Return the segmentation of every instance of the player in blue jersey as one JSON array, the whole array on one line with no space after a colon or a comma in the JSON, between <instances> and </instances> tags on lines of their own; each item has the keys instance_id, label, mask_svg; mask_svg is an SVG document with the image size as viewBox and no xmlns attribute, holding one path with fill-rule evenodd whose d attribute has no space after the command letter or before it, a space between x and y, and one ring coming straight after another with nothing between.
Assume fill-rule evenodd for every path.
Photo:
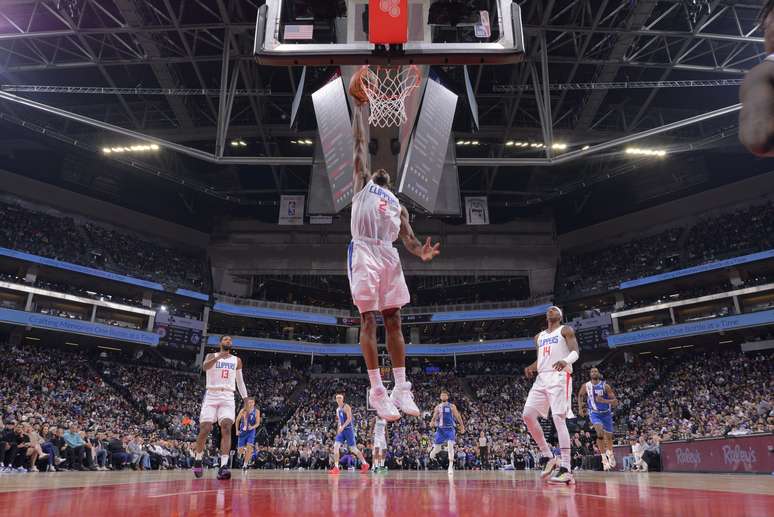
<instances>
[{"instance_id":1,"label":"player in blue jersey","mask_svg":"<svg viewBox=\"0 0 774 517\"><path fill-rule=\"evenodd\" d=\"M336 400L337 404L336 415L337 433L334 444L334 463L332 469L328 472L337 475L340 471L339 465L340 451L342 444L346 444L350 453L354 454L361 462L360 472L369 473L370 467L363 455L357 447L356 443L354 421L350 405L344 403L344 397L343 393L336 393Z\"/></svg>"},{"instance_id":2,"label":"player in blue jersey","mask_svg":"<svg viewBox=\"0 0 774 517\"><path fill-rule=\"evenodd\" d=\"M261 416L260 411L255 408L255 401L253 397L248 397L245 401L245 405L237 416L235 424L238 431L238 452L242 458L242 466L243 470L248 468L253 456L256 433L256 429L260 426L261 420Z\"/></svg>"},{"instance_id":3,"label":"player in blue jersey","mask_svg":"<svg viewBox=\"0 0 774 517\"><path fill-rule=\"evenodd\" d=\"M590 370L590 381L583 384L577 395L577 400L581 417L585 416L587 412L591 423L595 429L597 436L597 445L601 453L604 471L610 470L616 466L616 462L613 450L613 423L612 408L618 405L618 401L612 387L602 379L600 371L595 367Z\"/></svg>"},{"instance_id":4,"label":"player in blue jersey","mask_svg":"<svg viewBox=\"0 0 774 517\"><path fill-rule=\"evenodd\" d=\"M437 428L435 434L433 447L430 453L430 459L435 460L436 455L442 450L442 446L446 443L449 462L448 473L453 475L454 469L454 445L456 441L456 426L459 425L460 433L465 433L463 420L455 404L449 402L449 392L443 389L440 394L441 403L436 406L431 421L431 426Z\"/></svg>"}]
</instances>

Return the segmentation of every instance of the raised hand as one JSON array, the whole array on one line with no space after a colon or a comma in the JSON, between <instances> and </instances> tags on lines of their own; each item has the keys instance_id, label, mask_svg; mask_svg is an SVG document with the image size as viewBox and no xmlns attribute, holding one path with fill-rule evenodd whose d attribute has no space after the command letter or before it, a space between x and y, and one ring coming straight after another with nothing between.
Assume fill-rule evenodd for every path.
<instances>
[{"instance_id":1,"label":"raised hand","mask_svg":"<svg viewBox=\"0 0 774 517\"><path fill-rule=\"evenodd\" d=\"M440 243L436 243L435 245L431 244L431 239L432 238L428 237L425 242L421 249L421 258L424 262L428 262L440 254Z\"/></svg>"}]
</instances>

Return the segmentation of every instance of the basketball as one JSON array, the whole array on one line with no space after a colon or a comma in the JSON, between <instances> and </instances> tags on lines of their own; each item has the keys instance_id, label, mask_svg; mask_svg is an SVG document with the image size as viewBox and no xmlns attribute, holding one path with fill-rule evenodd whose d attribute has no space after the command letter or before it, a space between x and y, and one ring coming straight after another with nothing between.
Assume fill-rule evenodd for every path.
<instances>
[{"instance_id":1,"label":"basketball","mask_svg":"<svg viewBox=\"0 0 774 517\"><path fill-rule=\"evenodd\" d=\"M365 66L359 69L353 76L350 82L349 89L350 95L356 99L362 104L368 103L368 97L363 89L362 82L362 77L367 71L369 67Z\"/></svg>"}]
</instances>

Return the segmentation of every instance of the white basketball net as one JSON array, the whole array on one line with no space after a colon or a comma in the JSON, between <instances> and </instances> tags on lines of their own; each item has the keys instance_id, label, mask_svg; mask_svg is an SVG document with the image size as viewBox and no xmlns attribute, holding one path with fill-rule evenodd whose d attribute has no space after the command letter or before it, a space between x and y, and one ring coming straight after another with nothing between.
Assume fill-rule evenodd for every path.
<instances>
[{"instance_id":1,"label":"white basketball net","mask_svg":"<svg viewBox=\"0 0 774 517\"><path fill-rule=\"evenodd\" d=\"M419 71L415 65L404 67L381 67L369 68L361 77L361 85L369 100L370 108L369 123L373 126L382 128L399 126L407 122L407 118L405 106L405 101L420 84L420 78Z\"/></svg>"}]
</instances>

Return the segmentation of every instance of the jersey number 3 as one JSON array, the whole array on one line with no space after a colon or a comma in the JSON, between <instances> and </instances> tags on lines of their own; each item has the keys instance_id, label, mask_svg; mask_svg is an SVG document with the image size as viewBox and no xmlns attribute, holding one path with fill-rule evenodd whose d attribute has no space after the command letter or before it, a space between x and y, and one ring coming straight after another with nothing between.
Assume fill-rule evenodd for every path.
<instances>
[{"instance_id":1,"label":"jersey number 3","mask_svg":"<svg viewBox=\"0 0 774 517\"><path fill-rule=\"evenodd\" d=\"M383 199L379 199L379 210L382 214L386 214L387 210L388 204L387 200Z\"/></svg>"},{"instance_id":2,"label":"jersey number 3","mask_svg":"<svg viewBox=\"0 0 774 517\"><path fill-rule=\"evenodd\" d=\"M229 378L229 370L222 370L221 375L221 377L225 379Z\"/></svg>"}]
</instances>

